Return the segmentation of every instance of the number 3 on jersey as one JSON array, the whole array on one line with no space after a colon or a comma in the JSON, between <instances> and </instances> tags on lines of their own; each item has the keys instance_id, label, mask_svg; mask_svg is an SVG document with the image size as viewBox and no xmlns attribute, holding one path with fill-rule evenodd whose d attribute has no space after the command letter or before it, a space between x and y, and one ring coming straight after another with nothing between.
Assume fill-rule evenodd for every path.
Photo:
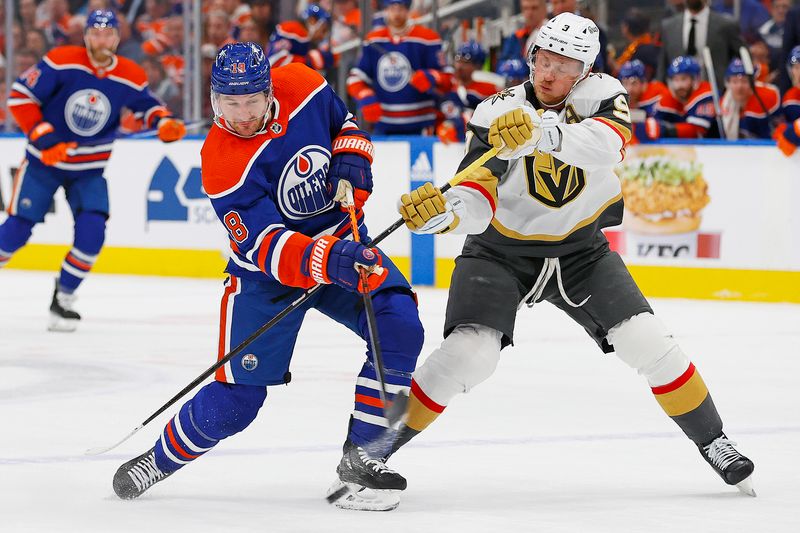
<instances>
[{"instance_id":1,"label":"number 3 on jersey","mask_svg":"<svg viewBox=\"0 0 800 533\"><path fill-rule=\"evenodd\" d=\"M230 211L225 215L224 220L225 224L234 240L239 243L243 242L248 238L249 232L247 228L244 224L238 212L234 211Z\"/></svg>"}]
</instances>

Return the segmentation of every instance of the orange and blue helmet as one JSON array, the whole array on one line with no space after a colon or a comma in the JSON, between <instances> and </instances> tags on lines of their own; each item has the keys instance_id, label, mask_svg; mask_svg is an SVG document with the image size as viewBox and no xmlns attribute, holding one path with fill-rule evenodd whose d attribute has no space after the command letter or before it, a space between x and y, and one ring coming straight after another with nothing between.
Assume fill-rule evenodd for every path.
<instances>
[{"instance_id":1,"label":"orange and blue helmet","mask_svg":"<svg viewBox=\"0 0 800 533\"><path fill-rule=\"evenodd\" d=\"M740 58L736 58L731 61L726 70L724 77L726 80L732 76L747 75L743 62Z\"/></svg>"},{"instance_id":2,"label":"orange and blue helmet","mask_svg":"<svg viewBox=\"0 0 800 533\"><path fill-rule=\"evenodd\" d=\"M211 90L217 94L236 95L252 94L262 92L270 92L272 87L271 79L270 64L263 50L258 44L238 42L226 45L219 50L211 70Z\"/></svg>"}]
</instances>

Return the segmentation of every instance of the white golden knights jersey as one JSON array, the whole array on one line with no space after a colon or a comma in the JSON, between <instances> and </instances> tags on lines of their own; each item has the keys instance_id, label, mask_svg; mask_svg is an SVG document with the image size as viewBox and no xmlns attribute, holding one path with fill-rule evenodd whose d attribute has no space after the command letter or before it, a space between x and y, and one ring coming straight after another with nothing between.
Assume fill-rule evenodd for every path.
<instances>
[{"instance_id":1,"label":"white golden knights jersey","mask_svg":"<svg viewBox=\"0 0 800 533\"><path fill-rule=\"evenodd\" d=\"M562 138L561 149L551 154L536 151L533 155L510 161L493 158L484 165L494 176L479 182L468 180L446 192L447 197L458 196L467 208L453 233L470 233L483 244L506 254L539 257L554 257L573 252L591 243L600 228L619 224L622 220L623 204L620 182L613 169L623 159L625 147L632 135L627 93L618 80L605 74L592 74L576 86L559 113ZM486 98L477 108L468 126L466 154L458 169L463 169L489 149L488 130L494 119L508 111L523 105L542 108L529 81Z\"/></svg>"}]
</instances>

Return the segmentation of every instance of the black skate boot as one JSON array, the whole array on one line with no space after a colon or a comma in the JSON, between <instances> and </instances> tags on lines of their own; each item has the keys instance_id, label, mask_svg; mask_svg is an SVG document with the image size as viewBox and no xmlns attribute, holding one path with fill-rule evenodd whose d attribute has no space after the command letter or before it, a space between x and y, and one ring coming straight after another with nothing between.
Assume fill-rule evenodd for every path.
<instances>
[{"instance_id":1,"label":"black skate boot","mask_svg":"<svg viewBox=\"0 0 800 533\"><path fill-rule=\"evenodd\" d=\"M50 318L48 327L48 331L69 332L75 331L80 320L81 316L71 308L76 300L76 295L63 292L59 290L58 280L56 280L55 287L50 307Z\"/></svg>"},{"instance_id":2,"label":"black skate boot","mask_svg":"<svg viewBox=\"0 0 800 533\"><path fill-rule=\"evenodd\" d=\"M743 493L752 496L756 496L752 483L752 474L754 470L754 463L735 449L736 443L729 440L723 432L716 438L706 445L698 445L698 449L705 459L727 484L736 486Z\"/></svg>"},{"instance_id":3,"label":"black skate boot","mask_svg":"<svg viewBox=\"0 0 800 533\"><path fill-rule=\"evenodd\" d=\"M338 479L328 491L327 500L341 509L381 511L386 511L394 509L399 505L399 493L406 488L407 482L401 475L386 466L384 459L371 457L363 448L355 445L348 440L343 446L343 456L337 468Z\"/></svg>"},{"instance_id":4,"label":"black skate boot","mask_svg":"<svg viewBox=\"0 0 800 533\"><path fill-rule=\"evenodd\" d=\"M170 476L172 472L166 473L162 472L157 466L155 461L154 448L150 448L152 449L120 466L114 476L113 481L113 488L118 497L122 499L132 499L137 498L156 483Z\"/></svg>"}]
</instances>

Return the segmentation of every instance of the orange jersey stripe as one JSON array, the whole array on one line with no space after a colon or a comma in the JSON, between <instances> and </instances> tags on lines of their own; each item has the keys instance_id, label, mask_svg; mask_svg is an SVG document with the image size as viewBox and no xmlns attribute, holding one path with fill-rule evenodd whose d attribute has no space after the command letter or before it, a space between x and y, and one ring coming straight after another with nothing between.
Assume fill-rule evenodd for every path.
<instances>
[{"instance_id":1,"label":"orange jersey stripe","mask_svg":"<svg viewBox=\"0 0 800 533\"><path fill-rule=\"evenodd\" d=\"M238 278L231 276L230 283L225 289L221 302L220 317L220 328L218 344L218 361L222 359L226 354L227 320L227 312L230 296L237 292L238 284ZM224 366L217 369L215 373L215 380L223 382L227 382Z\"/></svg>"}]
</instances>

